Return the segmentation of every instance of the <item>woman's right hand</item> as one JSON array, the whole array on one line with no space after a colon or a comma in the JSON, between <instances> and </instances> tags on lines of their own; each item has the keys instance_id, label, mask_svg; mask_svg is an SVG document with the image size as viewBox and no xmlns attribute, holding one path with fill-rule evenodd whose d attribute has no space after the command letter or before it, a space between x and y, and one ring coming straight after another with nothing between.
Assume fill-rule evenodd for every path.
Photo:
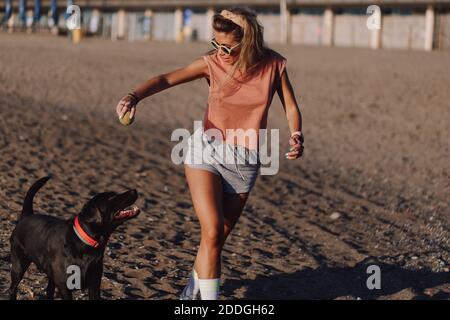
<instances>
[{"instance_id":1,"label":"woman's right hand","mask_svg":"<svg viewBox=\"0 0 450 320\"><path fill-rule=\"evenodd\" d=\"M136 107L138 102L136 98L129 94L128 94L121 99L117 105L116 110L116 112L120 120L129 110L130 112L130 119L134 119L133 118L136 112Z\"/></svg>"},{"instance_id":2,"label":"woman's right hand","mask_svg":"<svg viewBox=\"0 0 450 320\"><path fill-rule=\"evenodd\" d=\"M303 134L299 131L297 131L292 134L290 138L289 143L291 147L289 152L285 154L286 158L290 160L296 159L302 156L304 151L304 139Z\"/></svg>"}]
</instances>

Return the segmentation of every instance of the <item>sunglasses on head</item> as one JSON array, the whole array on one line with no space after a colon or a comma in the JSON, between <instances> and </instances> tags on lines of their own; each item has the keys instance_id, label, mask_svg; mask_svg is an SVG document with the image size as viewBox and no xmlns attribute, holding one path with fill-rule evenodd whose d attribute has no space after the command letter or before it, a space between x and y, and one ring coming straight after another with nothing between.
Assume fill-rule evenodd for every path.
<instances>
[{"instance_id":1,"label":"sunglasses on head","mask_svg":"<svg viewBox=\"0 0 450 320\"><path fill-rule=\"evenodd\" d=\"M224 45L218 44L214 37L211 41L212 46L216 49L221 49L225 54L230 55L232 54L234 48L238 47L241 44L239 43L230 48Z\"/></svg>"}]
</instances>

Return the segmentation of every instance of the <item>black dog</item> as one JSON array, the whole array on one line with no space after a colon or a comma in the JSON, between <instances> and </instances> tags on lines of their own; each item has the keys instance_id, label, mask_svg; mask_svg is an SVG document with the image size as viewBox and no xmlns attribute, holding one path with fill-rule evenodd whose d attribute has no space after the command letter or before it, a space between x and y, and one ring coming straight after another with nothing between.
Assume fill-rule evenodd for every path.
<instances>
[{"instance_id":1,"label":"black dog","mask_svg":"<svg viewBox=\"0 0 450 320\"><path fill-rule=\"evenodd\" d=\"M109 237L116 228L124 222L137 216L140 211L136 206L130 207L137 199L137 190L129 190L121 194L110 192L101 193L96 195L85 204L78 216L65 221L50 216L33 214L33 199L37 191L48 181L49 177L44 177L35 182L26 194L21 215L10 239L11 247L11 261L12 265L11 274L10 299L16 300L18 285L32 261L48 276L47 299L53 299L56 286L63 299L72 299L72 289L89 289L89 299L100 299L100 287L103 270L103 258L106 245ZM68 282L73 266L78 267L80 272L80 288L73 288Z\"/></svg>"}]
</instances>

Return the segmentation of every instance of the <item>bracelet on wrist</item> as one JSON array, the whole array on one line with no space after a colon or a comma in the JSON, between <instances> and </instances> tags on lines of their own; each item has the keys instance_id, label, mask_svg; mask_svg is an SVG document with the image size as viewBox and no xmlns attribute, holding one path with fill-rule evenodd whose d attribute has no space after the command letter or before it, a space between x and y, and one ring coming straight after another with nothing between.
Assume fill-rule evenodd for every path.
<instances>
[{"instance_id":1,"label":"bracelet on wrist","mask_svg":"<svg viewBox=\"0 0 450 320\"><path fill-rule=\"evenodd\" d=\"M132 97L135 101L137 104L140 100L135 93L131 92L127 94L127 95Z\"/></svg>"},{"instance_id":2,"label":"bracelet on wrist","mask_svg":"<svg viewBox=\"0 0 450 320\"><path fill-rule=\"evenodd\" d=\"M302 132L300 131L294 131L296 132L291 133L291 137L296 136L294 135L303 136Z\"/></svg>"}]
</instances>

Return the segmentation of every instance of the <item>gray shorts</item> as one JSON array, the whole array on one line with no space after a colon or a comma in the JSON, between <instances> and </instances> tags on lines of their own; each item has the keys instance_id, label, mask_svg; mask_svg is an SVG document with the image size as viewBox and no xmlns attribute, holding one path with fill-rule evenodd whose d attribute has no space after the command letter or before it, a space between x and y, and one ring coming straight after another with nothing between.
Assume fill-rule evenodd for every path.
<instances>
[{"instance_id":1,"label":"gray shorts","mask_svg":"<svg viewBox=\"0 0 450 320\"><path fill-rule=\"evenodd\" d=\"M211 141L210 137L204 133L202 128L195 131L188 140L188 144L187 153L184 159L184 164L190 167L209 171L221 177L222 177L224 193L247 193L252 189L256 181L261 163L259 157L257 150L252 150L243 146Z\"/></svg>"}]
</instances>

